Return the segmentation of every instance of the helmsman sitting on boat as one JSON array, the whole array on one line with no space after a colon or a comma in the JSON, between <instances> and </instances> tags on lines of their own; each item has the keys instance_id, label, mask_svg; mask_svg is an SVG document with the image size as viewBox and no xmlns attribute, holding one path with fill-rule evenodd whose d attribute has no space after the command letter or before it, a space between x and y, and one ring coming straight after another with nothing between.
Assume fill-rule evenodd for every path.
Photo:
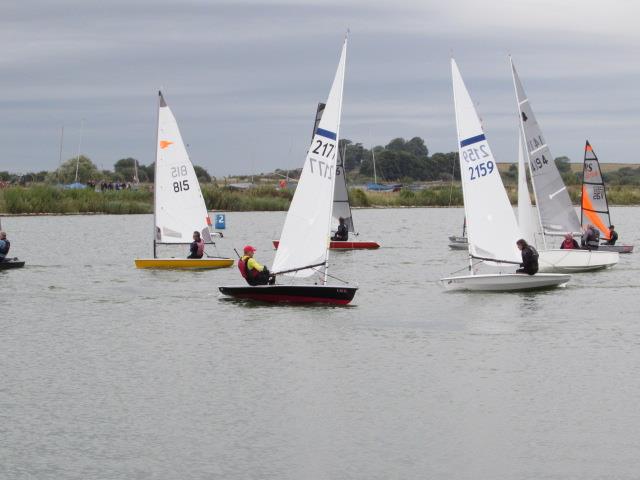
<instances>
[{"instance_id":1,"label":"helmsman sitting on boat","mask_svg":"<svg viewBox=\"0 0 640 480\"><path fill-rule=\"evenodd\" d=\"M567 233L565 236L563 241L560 246L560 249L580 249L580 247L578 243L573 237L571 233Z\"/></svg>"},{"instance_id":2,"label":"helmsman sitting on boat","mask_svg":"<svg viewBox=\"0 0 640 480\"><path fill-rule=\"evenodd\" d=\"M582 236L581 243L581 247L585 249L592 250L597 250L599 246L600 231L591 224L589 224L585 229Z\"/></svg>"},{"instance_id":3,"label":"helmsman sitting on boat","mask_svg":"<svg viewBox=\"0 0 640 480\"><path fill-rule=\"evenodd\" d=\"M262 265L256 261L253 257L256 250L253 246L248 245L244 247L244 254L238 263L238 267L242 276L250 286L263 285L273 285L275 282L275 277L271 275L267 267Z\"/></svg>"},{"instance_id":4,"label":"helmsman sitting on boat","mask_svg":"<svg viewBox=\"0 0 640 480\"><path fill-rule=\"evenodd\" d=\"M335 234L331 239L333 241L347 241L348 239L348 228L343 217L339 217L339 225Z\"/></svg>"},{"instance_id":5,"label":"helmsman sitting on boat","mask_svg":"<svg viewBox=\"0 0 640 480\"><path fill-rule=\"evenodd\" d=\"M530 245L523 239L519 239L516 243L519 250L521 250L522 259L521 268L516 271L516 273L525 273L529 275L533 275L538 272L538 261L539 255L537 251L534 247Z\"/></svg>"},{"instance_id":6,"label":"helmsman sitting on boat","mask_svg":"<svg viewBox=\"0 0 640 480\"><path fill-rule=\"evenodd\" d=\"M190 255L186 258L191 259L200 259L204 256L204 252L205 244L201 237L200 233L197 231L193 231L193 241L190 245Z\"/></svg>"},{"instance_id":7,"label":"helmsman sitting on boat","mask_svg":"<svg viewBox=\"0 0 640 480\"><path fill-rule=\"evenodd\" d=\"M5 260L7 254L8 254L10 247L10 243L5 232L4 231L0 231L0 262L6 261Z\"/></svg>"},{"instance_id":8,"label":"helmsman sitting on boat","mask_svg":"<svg viewBox=\"0 0 640 480\"><path fill-rule=\"evenodd\" d=\"M615 226L610 224L609 229L609 239L602 244L605 245L615 245L615 244L618 239L618 234L615 230Z\"/></svg>"}]
</instances>

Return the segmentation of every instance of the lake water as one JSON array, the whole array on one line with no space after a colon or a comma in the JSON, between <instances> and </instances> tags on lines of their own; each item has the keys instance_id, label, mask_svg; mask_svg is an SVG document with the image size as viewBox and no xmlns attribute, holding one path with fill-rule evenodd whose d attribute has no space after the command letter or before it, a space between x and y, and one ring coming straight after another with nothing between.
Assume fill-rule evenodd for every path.
<instances>
[{"instance_id":1,"label":"lake water","mask_svg":"<svg viewBox=\"0 0 640 480\"><path fill-rule=\"evenodd\" d=\"M357 210L354 217L362 239L378 240L381 250L331 253L332 274L360 284L350 307L309 307L253 305L222 299L217 286L241 283L237 268L203 272L136 270L133 259L151 255L152 216L84 216L3 218L3 226L12 241L12 254L29 262L23 270L0 272L0 371L0 479L374 479L445 478L449 479L638 478L640 469L640 253L621 257L616 268L593 274L576 274L566 289L534 293L478 294L444 292L435 280L467 265L466 253L448 251L447 236L461 232L462 209ZM225 256L249 242L258 248L257 258L270 266L274 253L269 242L279 234L285 215L280 213L227 213L228 231L217 247ZM623 242L640 244L640 208L614 208L612 214ZM185 255L186 248L166 249L174 255Z\"/></svg>"}]
</instances>

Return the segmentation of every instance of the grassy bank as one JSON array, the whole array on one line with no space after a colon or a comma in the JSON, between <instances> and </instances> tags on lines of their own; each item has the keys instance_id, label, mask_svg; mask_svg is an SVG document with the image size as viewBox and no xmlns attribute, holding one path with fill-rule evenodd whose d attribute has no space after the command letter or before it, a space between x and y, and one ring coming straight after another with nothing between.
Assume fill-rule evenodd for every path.
<instances>
[{"instance_id":1,"label":"grassy bank","mask_svg":"<svg viewBox=\"0 0 640 480\"><path fill-rule=\"evenodd\" d=\"M0 214L36 214L41 213L64 214L91 213L122 214L149 213L153 212L153 193L148 189L96 192L90 189L80 190L65 190L55 187L43 185L26 187L13 187L0 189ZM367 192L360 189L350 189L351 204L355 207L427 207L462 206L463 202L460 185L439 186L417 191L405 190L393 193ZM202 191L208 209L212 211L282 211L288 209L293 194L289 191L279 191L269 186L240 191L217 187L213 185L203 185ZM617 186L607 189L609 201L612 205L640 205L640 188L631 186ZM580 186L569 186L568 190L573 201L576 205L580 200ZM515 186L507 185L507 192L513 204L517 197Z\"/></svg>"}]
</instances>

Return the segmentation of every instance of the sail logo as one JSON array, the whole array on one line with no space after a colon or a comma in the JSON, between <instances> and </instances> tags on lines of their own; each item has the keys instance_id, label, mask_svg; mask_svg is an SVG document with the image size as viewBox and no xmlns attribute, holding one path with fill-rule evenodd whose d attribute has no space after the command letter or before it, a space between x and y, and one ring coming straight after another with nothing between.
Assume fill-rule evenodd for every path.
<instances>
[{"instance_id":1,"label":"sail logo","mask_svg":"<svg viewBox=\"0 0 640 480\"><path fill-rule=\"evenodd\" d=\"M175 142L168 141L166 140L162 140L159 142L161 150L162 149L166 149L169 146L173 144Z\"/></svg>"}]
</instances>

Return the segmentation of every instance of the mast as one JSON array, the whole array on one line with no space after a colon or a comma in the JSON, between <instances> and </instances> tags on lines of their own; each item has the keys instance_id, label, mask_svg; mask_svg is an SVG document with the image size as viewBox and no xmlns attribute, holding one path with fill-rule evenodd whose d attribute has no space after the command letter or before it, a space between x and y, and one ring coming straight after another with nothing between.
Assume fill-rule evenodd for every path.
<instances>
[{"instance_id":1,"label":"mast","mask_svg":"<svg viewBox=\"0 0 640 480\"><path fill-rule=\"evenodd\" d=\"M377 185L377 176L376 172L375 155L374 150L375 146L372 145L372 151L371 149L372 157L373 168L374 178L374 184Z\"/></svg>"},{"instance_id":2,"label":"mast","mask_svg":"<svg viewBox=\"0 0 640 480\"><path fill-rule=\"evenodd\" d=\"M83 129L84 123L84 119L81 120L80 134L78 152L76 164L75 179L75 183L79 182L78 181L78 177L79 161L82 142Z\"/></svg>"},{"instance_id":3,"label":"mast","mask_svg":"<svg viewBox=\"0 0 640 480\"><path fill-rule=\"evenodd\" d=\"M156 129L156 135L155 150L154 154L155 158L154 167L154 203L153 230L153 253L154 259L157 258L156 251L157 250L156 245L156 218L157 196L157 174L158 153L159 131L159 111L161 107L164 102L161 91L158 91L158 101Z\"/></svg>"},{"instance_id":4,"label":"mast","mask_svg":"<svg viewBox=\"0 0 640 480\"><path fill-rule=\"evenodd\" d=\"M338 107L338 117L335 140L336 142L336 165L337 163L337 157L339 154L340 128L342 111L343 93L344 87L344 79L346 72L346 63L347 49L349 34L349 30L346 31L344 42L344 51L343 66L342 83L340 91L340 101ZM330 247L330 238L326 241L325 265L323 285L326 285L328 278L329 259ZM331 189L330 205L333 205L335 192L335 186L336 176L334 173L333 178L334 185ZM328 227L327 232L331 232L332 218L331 213L328 217Z\"/></svg>"},{"instance_id":5,"label":"mast","mask_svg":"<svg viewBox=\"0 0 640 480\"><path fill-rule=\"evenodd\" d=\"M138 174L137 164L137 160L134 157L134 181L137 185L139 183Z\"/></svg>"}]
</instances>

